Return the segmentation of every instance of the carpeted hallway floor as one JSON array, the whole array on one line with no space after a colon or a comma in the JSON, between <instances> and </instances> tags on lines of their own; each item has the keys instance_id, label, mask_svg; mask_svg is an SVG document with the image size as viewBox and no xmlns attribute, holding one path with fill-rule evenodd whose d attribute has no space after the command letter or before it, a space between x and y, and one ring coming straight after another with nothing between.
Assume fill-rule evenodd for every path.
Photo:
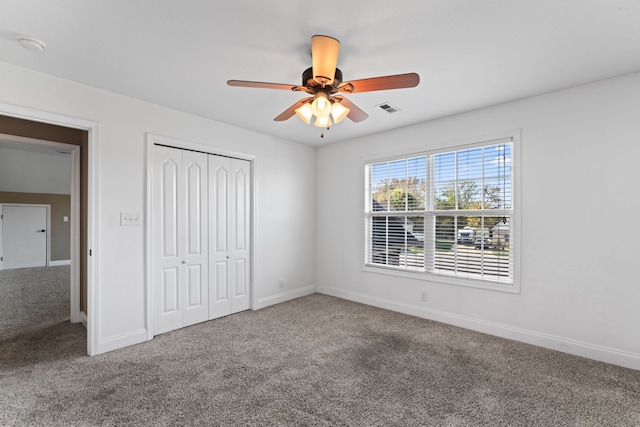
<instances>
[{"instance_id":1,"label":"carpeted hallway floor","mask_svg":"<svg viewBox=\"0 0 640 427\"><path fill-rule=\"evenodd\" d=\"M0 270L0 337L14 334L43 327L45 325L56 323L69 319L70 315L70 265L65 266L43 267Z\"/></svg>"},{"instance_id":2,"label":"carpeted hallway floor","mask_svg":"<svg viewBox=\"0 0 640 427\"><path fill-rule=\"evenodd\" d=\"M94 357L87 357L83 326L64 323L0 341L0 425L17 426L247 426L629 426L640 426L640 372L531 346L327 296L317 294L260 310L242 313L161 335L146 343Z\"/></svg>"}]
</instances>

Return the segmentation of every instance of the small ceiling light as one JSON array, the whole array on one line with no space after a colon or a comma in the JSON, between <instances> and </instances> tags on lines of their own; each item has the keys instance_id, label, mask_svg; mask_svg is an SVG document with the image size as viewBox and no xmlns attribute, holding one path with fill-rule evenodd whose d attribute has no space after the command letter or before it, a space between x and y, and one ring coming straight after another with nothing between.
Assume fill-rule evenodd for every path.
<instances>
[{"instance_id":1,"label":"small ceiling light","mask_svg":"<svg viewBox=\"0 0 640 427\"><path fill-rule=\"evenodd\" d=\"M314 123L315 126L328 129L331 125L332 124L331 120L329 116L324 116L326 117L317 117Z\"/></svg>"},{"instance_id":2,"label":"small ceiling light","mask_svg":"<svg viewBox=\"0 0 640 427\"><path fill-rule=\"evenodd\" d=\"M326 93L322 92L318 92L314 100L311 105L311 109L314 115L319 118L322 117L328 117L331 113L331 102L328 97Z\"/></svg>"},{"instance_id":3,"label":"small ceiling light","mask_svg":"<svg viewBox=\"0 0 640 427\"><path fill-rule=\"evenodd\" d=\"M310 98L295 110L296 115L305 123L310 124L315 116L314 126L329 129L333 123L338 123L348 116L351 110L340 103L341 99L332 98L326 92L317 92L314 98Z\"/></svg>"},{"instance_id":4,"label":"small ceiling light","mask_svg":"<svg viewBox=\"0 0 640 427\"><path fill-rule=\"evenodd\" d=\"M310 124L311 119L313 115L311 104L307 102L308 103L304 103L300 108L295 109L295 111L299 118L305 122L306 124Z\"/></svg>"},{"instance_id":5,"label":"small ceiling light","mask_svg":"<svg viewBox=\"0 0 640 427\"><path fill-rule=\"evenodd\" d=\"M333 116L334 123L338 123L344 119L349 113L350 109L343 106L340 102L336 101L332 104L331 113L332 118Z\"/></svg>"},{"instance_id":6,"label":"small ceiling light","mask_svg":"<svg viewBox=\"0 0 640 427\"><path fill-rule=\"evenodd\" d=\"M22 35L17 35L16 39L20 45L26 49L36 52L41 52L45 50L46 46L44 42L40 40L30 36Z\"/></svg>"}]
</instances>

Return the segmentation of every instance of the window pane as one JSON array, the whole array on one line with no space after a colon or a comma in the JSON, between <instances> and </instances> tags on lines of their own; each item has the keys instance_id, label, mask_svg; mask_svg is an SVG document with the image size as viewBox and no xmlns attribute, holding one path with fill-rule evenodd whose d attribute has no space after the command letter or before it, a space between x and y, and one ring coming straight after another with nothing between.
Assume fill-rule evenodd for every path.
<instances>
[{"instance_id":1,"label":"window pane","mask_svg":"<svg viewBox=\"0 0 640 427\"><path fill-rule=\"evenodd\" d=\"M414 269L424 267L424 241L423 234L418 233L417 237L412 233L416 228L424 230L424 217L413 217L373 216L371 220L371 232L368 262L376 264Z\"/></svg>"},{"instance_id":2,"label":"window pane","mask_svg":"<svg viewBox=\"0 0 640 427\"><path fill-rule=\"evenodd\" d=\"M455 272L456 268L456 256L455 239L456 231L455 216L436 216L435 221L435 235L434 268L437 270L444 270L452 272Z\"/></svg>"},{"instance_id":3,"label":"window pane","mask_svg":"<svg viewBox=\"0 0 640 427\"><path fill-rule=\"evenodd\" d=\"M457 179L460 181L473 181L482 179L483 173L483 148L476 148L474 149L459 151L457 155Z\"/></svg>"},{"instance_id":4,"label":"window pane","mask_svg":"<svg viewBox=\"0 0 640 427\"><path fill-rule=\"evenodd\" d=\"M402 212L414 210L424 210L426 199L426 157L419 157L371 165L371 211L395 211Z\"/></svg>"},{"instance_id":5,"label":"window pane","mask_svg":"<svg viewBox=\"0 0 640 427\"><path fill-rule=\"evenodd\" d=\"M406 181L407 175L406 164L406 160L402 160L389 163L389 174L390 178L389 191L389 197L387 201L388 209L386 210L401 211L405 211L407 203Z\"/></svg>"},{"instance_id":6,"label":"window pane","mask_svg":"<svg viewBox=\"0 0 640 427\"><path fill-rule=\"evenodd\" d=\"M370 206L370 210L373 212L388 210L385 203L388 199L388 189L389 178L388 163L383 163L381 164L377 164L371 165L371 177L370 198L372 206Z\"/></svg>"},{"instance_id":7,"label":"window pane","mask_svg":"<svg viewBox=\"0 0 640 427\"><path fill-rule=\"evenodd\" d=\"M456 181L455 152L433 155L433 165L434 206L436 210L449 210L456 209Z\"/></svg>"},{"instance_id":8,"label":"window pane","mask_svg":"<svg viewBox=\"0 0 640 427\"><path fill-rule=\"evenodd\" d=\"M466 217L437 215L435 221L435 244L434 267L436 271L453 274L464 277L502 281L507 281L511 278L510 261L510 224L509 217L487 216L474 216Z\"/></svg>"},{"instance_id":9,"label":"window pane","mask_svg":"<svg viewBox=\"0 0 640 427\"><path fill-rule=\"evenodd\" d=\"M500 208L505 209L511 208L511 146L507 144L489 146L434 155L434 201L436 210L457 210L494 209Z\"/></svg>"},{"instance_id":10,"label":"window pane","mask_svg":"<svg viewBox=\"0 0 640 427\"><path fill-rule=\"evenodd\" d=\"M501 144L493 146L485 147L484 164L484 183L483 188L485 209L507 209L511 207L511 146L507 144Z\"/></svg>"},{"instance_id":11,"label":"window pane","mask_svg":"<svg viewBox=\"0 0 640 427\"><path fill-rule=\"evenodd\" d=\"M407 209L408 211L417 210L424 210L426 206L426 191L427 187L426 170L426 157L407 159L407 188L408 200Z\"/></svg>"}]
</instances>

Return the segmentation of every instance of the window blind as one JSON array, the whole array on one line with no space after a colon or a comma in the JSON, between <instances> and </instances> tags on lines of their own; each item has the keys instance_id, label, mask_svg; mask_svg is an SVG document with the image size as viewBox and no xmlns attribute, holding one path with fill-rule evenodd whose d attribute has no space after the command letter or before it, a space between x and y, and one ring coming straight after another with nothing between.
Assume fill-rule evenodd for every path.
<instances>
[{"instance_id":1,"label":"window blind","mask_svg":"<svg viewBox=\"0 0 640 427\"><path fill-rule=\"evenodd\" d=\"M448 275L466 278L510 283L513 279L512 238L513 209L512 202L512 139L505 139L456 150L428 153L405 158L366 164L365 223L365 261L367 265L422 273Z\"/></svg>"}]
</instances>

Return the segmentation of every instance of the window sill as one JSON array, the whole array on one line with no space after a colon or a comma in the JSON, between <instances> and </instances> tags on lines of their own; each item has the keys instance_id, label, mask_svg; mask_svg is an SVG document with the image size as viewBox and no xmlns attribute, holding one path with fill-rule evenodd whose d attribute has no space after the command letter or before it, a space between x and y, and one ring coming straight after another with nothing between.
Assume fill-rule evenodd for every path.
<instances>
[{"instance_id":1,"label":"window sill","mask_svg":"<svg viewBox=\"0 0 640 427\"><path fill-rule=\"evenodd\" d=\"M468 287L516 294L520 294L520 289L516 282L512 283L503 283L495 281L483 280L449 276L442 274L437 274L426 272L414 272L405 270L401 270L390 267L383 267L379 266L365 265L362 270L363 272L388 275L443 284Z\"/></svg>"}]
</instances>

